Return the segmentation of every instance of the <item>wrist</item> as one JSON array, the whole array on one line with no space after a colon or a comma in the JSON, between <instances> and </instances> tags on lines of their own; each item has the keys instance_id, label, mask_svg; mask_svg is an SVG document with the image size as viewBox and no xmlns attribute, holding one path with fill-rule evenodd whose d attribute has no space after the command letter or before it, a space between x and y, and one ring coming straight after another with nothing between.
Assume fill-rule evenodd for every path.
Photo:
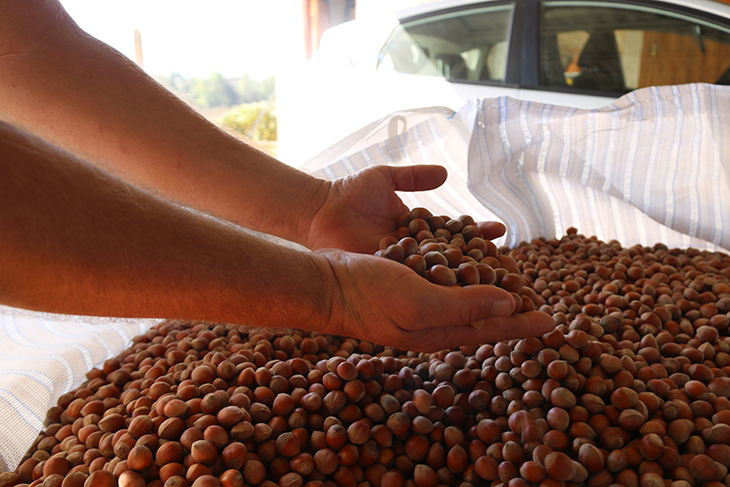
<instances>
[{"instance_id":1,"label":"wrist","mask_svg":"<svg viewBox=\"0 0 730 487\"><path fill-rule=\"evenodd\" d=\"M312 230L313 224L318 214L327 201L332 185L331 181L315 178L313 178L309 181L307 181L300 191L296 194L291 205L292 211L287 215L286 226L287 238L300 244L310 249L313 249L313 239Z\"/></svg>"},{"instance_id":2,"label":"wrist","mask_svg":"<svg viewBox=\"0 0 730 487\"><path fill-rule=\"evenodd\" d=\"M316 307L311 316L310 329L324 334L337 335L346 334L346 330L342 329L342 320L336 318L342 308L342 299L340 286L337 279L331 258L318 251L306 252L306 254L311 260L312 266L317 270L312 278L316 279L315 290Z\"/></svg>"}]
</instances>

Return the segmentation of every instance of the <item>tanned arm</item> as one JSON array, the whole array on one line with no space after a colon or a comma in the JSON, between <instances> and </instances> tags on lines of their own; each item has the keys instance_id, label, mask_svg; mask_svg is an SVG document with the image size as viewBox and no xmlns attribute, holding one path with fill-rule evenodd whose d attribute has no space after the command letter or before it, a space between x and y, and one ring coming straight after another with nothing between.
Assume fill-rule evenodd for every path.
<instances>
[{"instance_id":1,"label":"tanned arm","mask_svg":"<svg viewBox=\"0 0 730 487\"><path fill-rule=\"evenodd\" d=\"M445 181L446 171L437 166L379 167L342 180L326 181L296 170L215 126L145 73L141 68L117 51L81 30L56 0L0 0L0 118L26 130L132 183L173 201L213 214L242 226L288 239L312 248L334 247L353 251L374 253L381 237L395 233L394 220L408 209L394 192L434 189Z\"/></svg>"},{"instance_id":2,"label":"tanned arm","mask_svg":"<svg viewBox=\"0 0 730 487\"><path fill-rule=\"evenodd\" d=\"M355 337L386 345L401 346L406 342L411 350L436 350L472 343L543 334L554 326L551 316L538 312L509 316L515 304L507 291L491 286L449 287L432 284L404 265L373 256L330 250L311 252L280 246L252 235L241 228L176 205L135 188L88 163L6 123L0 122L0 247L0 303L33 310L82 315L184 319L244 324L253 326L295 328ZM482 324L477 331L470 323Z\"/></svg>"}]
</instances>

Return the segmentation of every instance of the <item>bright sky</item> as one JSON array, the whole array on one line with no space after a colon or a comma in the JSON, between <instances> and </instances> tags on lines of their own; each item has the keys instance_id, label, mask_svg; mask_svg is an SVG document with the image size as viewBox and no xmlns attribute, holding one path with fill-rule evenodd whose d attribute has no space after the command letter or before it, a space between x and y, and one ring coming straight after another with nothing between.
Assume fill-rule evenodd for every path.
<instances>
[{"instance_id":1,"label":"bright sky","mask_svg":"<svg viewBox=\"0 0 730 487\"><path fill-rule=\"evenodd\" d=\"M75 21L87 32L134 59L134 29L140 29L145 69L152 75L167 74L176 71L186 77L207 77L213 71L218 71L228 78L248 73L254 78L261 78L276 73L286 63L296 59L302 49L301 0L60 0Z\"/></svg>"}]
</instances>

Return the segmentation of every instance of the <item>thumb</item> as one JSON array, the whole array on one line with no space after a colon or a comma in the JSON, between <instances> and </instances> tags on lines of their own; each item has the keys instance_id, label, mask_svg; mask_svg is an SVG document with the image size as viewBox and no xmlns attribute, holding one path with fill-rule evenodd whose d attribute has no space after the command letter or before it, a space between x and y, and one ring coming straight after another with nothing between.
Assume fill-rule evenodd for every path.
<instances>
[{"instance_id":1,"label":"thumb","mask_svg":"<svg viewBox=\"0 0 730 487\"><path fill-rule=\"evenodd\" d=\"M479 222L478 226L481 231L484 238L488 240L493 240L500 237L504 235L506 231L505 225L500 222L490 221L486 222Z\"/></svg>"},{"instance_id":2,"label":"thumb","mask_svg":"<svg viewBox=\"0 0 730 487\"><path fill-rule=\"evenodd\" d=\"M504 340L540 336L551 331L555 328L555 323L552 317L546 313L535 311L520 313L507 317L497 317L483 320L481 328L466 325L440 328L432 328L411 332L408 338L408 350L433 352L437 350L452 349L467 344L476 344L495 343Z\"/></svg>"},{"instance_id":3,"label":"thumb","mask_svg":"<svg viewBox=\"0 0 730 487\"><path fill-rule=\"evenodd\" d=\"M423 299L419 300L422 314L422 324L426 327L460 326L477 323L483 320L510 316L515 308L515 303L510 293L500 288L490 285L478 285L461 287L457 286L443 286L429 283L428 292L422 295Z\"/></svg>"},{"instance_id":4,"label":"thumb","mask_svg":"<svg viewBox=\"0 0 730 487\"><path fill-rule=\"evenodd\" d=\"M413 165L411 166L381 166L380 169L385 171L396 191L423 191L435 189L443 184L446 180L447 176L447 172L444 167L435 165Z\"/></svg>"}]
</instances>

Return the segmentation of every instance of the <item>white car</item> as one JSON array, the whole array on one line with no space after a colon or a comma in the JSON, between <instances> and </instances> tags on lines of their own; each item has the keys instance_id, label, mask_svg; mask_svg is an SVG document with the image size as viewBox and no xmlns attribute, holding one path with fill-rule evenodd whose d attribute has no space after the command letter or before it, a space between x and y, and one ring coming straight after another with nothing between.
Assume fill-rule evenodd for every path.
<instances>
[{"instance_id":1,"label":"white car","mask_svg":"<svg viewBox=\"0 0 730 487\"><path fill-rule=\"evenodd\" d=\"M698 82L730 85L730 5L710 0L641 0L619 1L571 0L452 0L424 5L401 12L394 18L360 19L331 28L323 36L320 49L304 69L277 81L277 106L280 140L278 157L297 166L354 131L397 110L436 106L459 110L469 99L501 96L579 108L593 108L607 105L620 96L640 87Z\"/></svg>"}]
</instances>

